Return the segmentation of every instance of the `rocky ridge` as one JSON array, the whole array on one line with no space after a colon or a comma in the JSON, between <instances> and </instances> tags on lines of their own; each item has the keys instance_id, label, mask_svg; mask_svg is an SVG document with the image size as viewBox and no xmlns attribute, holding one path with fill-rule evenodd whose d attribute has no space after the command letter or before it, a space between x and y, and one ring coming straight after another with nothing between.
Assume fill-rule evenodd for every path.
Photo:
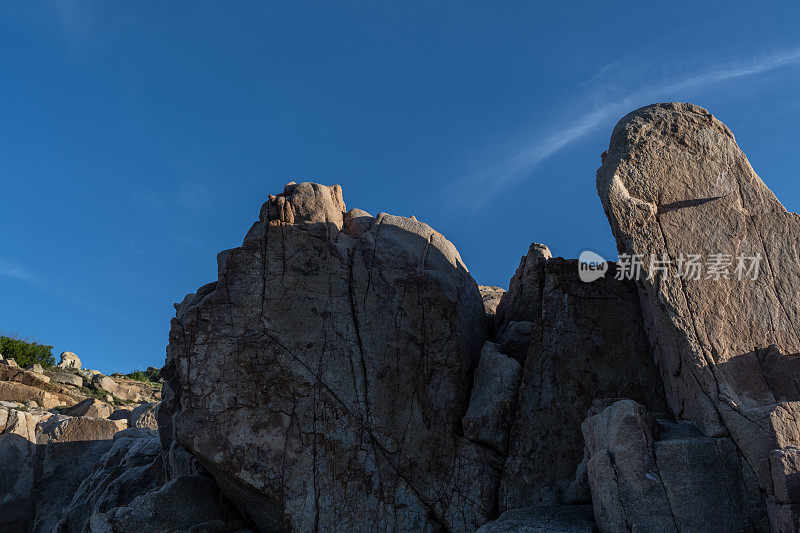
<instances>
[{"instance_id":1,"label":"rocky ridge","mask_svg":"<svg viewBox=\"0 0 800 533\"><path fill-rule=\"evenodd\" d=\"M704 109L688 104L656 104L633 112L617 124L597 175L597 188L620 251L620 263L607 263L605 276L590 283L580 280L578 261L553 257L545 244L531 244L507 290L475 284L452 242L417 219L346 209L341 187L295 182L267 201L239 247L218 254L218 278L177 304L170 334L161 404L124 378L87 373L69 356L54 370L0 365L0 401L0 425L0 510L0 527L21 531L294 531L319 530L540 531L797 531L800 526L800 400L796 277L800 276L796 215L787 212L752 169L727 128ZM681 254L763 257L761 276L687 278ZM141 405L122 408L79 394L84 384ZM645 261L638 279L625 279L623 256L661 259L658 270Z\"/></svg>"}]
</instances>

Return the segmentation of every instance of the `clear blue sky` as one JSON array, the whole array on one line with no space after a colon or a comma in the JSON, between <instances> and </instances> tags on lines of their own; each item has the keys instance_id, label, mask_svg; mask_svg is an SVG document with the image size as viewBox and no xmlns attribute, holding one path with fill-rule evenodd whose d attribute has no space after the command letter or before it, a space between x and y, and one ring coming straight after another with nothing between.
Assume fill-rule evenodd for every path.
<instances>
[{"instance_id":1,"label":"clear blue sky","mask_svg":"<svg viewBox=\"0 0 800 533\"><path fill-rule=\"evenodd\" d=\"M78 354L88 366L107 372L162 365L173 303L216 277L216 252L239 245L265 198L293 179L342 184L347 206L418 217L453 240L479 283L505 286L531 241L545 242L557 256L575 257L586 248L615 259L615 247L595 190L595 172L613 126L625 112L654 101L677 100L702 104L730 126L757 171L790 210L800 210L800 98L800 9L795 2L768 2L752 10L737 2L673 2L669 4L594 2L322 2L281 5L258 2L95 2L7 2L0 6L0 181L0 331L12 331Z\"/></svg>"}]
</instances>

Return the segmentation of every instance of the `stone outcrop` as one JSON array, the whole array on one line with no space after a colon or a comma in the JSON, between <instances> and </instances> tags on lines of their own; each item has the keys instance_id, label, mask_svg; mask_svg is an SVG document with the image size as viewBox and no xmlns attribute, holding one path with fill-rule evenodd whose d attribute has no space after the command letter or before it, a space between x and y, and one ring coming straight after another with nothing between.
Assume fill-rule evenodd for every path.
<instances>
[{"instance_id":1,"label":"stone outcrop","mask_svg":"<svg viewBox=\"0 0 800 533\"><path fill-rule=\"evenodd\" d=\"M60 357L60 361L56 367L67 369L73 369L80 370L82 365L81 361L78 356L74 352L66 351L61 353Z\"/></svg>"},{"instance_id":2,"label":"stone outcrop","mask_svg":"<svg viewBox=\"0 0 800 533\"><path fill-rule=\"evenodd\" d=\"M214 481L197 465L180 474L164 466L165 455L155 432L140 428L122 431L116 434L108 451L98 460L92 473L81 483L53 530L63 533L79 531L209 531L248 531L234 507L219 496L219 490Z\"/></svg>"},{"instance_id":3,"label":"stone outcrop","mask_svg":"<svg viewBox=\"0 0 800 533\"><path fill-rule=\"evenodd\" d=\"M657 104L636 111L623 118L614 130L609 149L597 174L597 188L621 253L645 257L639 289L646 328L664 379L667 398L673 413L696 424L707 437L731 436L744 458L745 476L759 475L762 490L769 492L774 485L769 466L773 451L799 445L800 358L793 355L800 351L800 292L796 291L800 277L800 220L796 214L788 213L751 167L728 128L703 109L689 104ZM700 255L705 268L698 279L685 268L688 254ZM778 515L795 512L791 508L800 501L780 502L774 497L769 503ZM649 265L651 255L664 263ZM758 263L757 276L747 269Z\"/></svg>"},{"instance_id":4,"label":"stone outcrop","mask_svg":"<svg viewBox=\"0 0 800 533\"><path fill-rule=\"evenodd\" d=\"M156 403L145 403L133 409L130 414L130 427L138 428L142 428L154 430L158 430L157 419L157 414L160 402Z\"/></svg>"},{"instance_id":5,"label":"stone outcrop","mask_svg":"<svg viewBox=\"0 0 800 533\"><path fill-rule=\"evenodd\" d=\"M113 407L94 398L87 398L87 399L64 411L65 415L76 417L107 418L112 414Z\"/></svg>"},{"instance_id":6,"label":"stone outcrop","mask_svg":"<svg viewBox=\"0 0 800 533\"><path fill-rule=\"evenodd\" d=\"M160 397L160 391L155 387L149 384L131 379L106 376L102 374L92 375L91 382L94 388L108 392L112 396L121 400L138 403L151 402Z\"/></svg>"},{"instance_id":7,"label":"stone outcrop","mask_svg":"<svg viewBox=\"0 0 800 533\"><path fill-rule=\"evenodd\" d=\"M490 517L500 457L460 436L461 419L467 410L471 373L477 364L483 340L484 309L478 289L452 244L423 222L381 213L374 217L358 208L346 212L340 187L303 183L287 185L283 194L270 197L240 247L218 254L219 278L177 304L163 376L167 381L158 420L162 436L168 431L215 476L225 494L240 504L261 528L317 529L474 529Z\"/></svg>"},{"instance_id":8,"label":"stone outcrop","mask_svg":"<svg viewBox=\"0 0 800 533\"><path fill-rule=\"evenodd\" d=\"M499 352L497 343L486 342L482 350L480 361L474 376L474 383L468 409L462 421L464 436L472 442L487 446L501 454L507 454L508 437L513 415L521 373L521 366L516 360Z\"/></svg>"},{"instance_id":9,"label":"stone outcrop","mask_svg":"<svg viewBox=\"0 0 800 533\"><path fill-rule=\"evenodd\" d=\"M83 378L79 375L67 372L61 372L45 370L43 374L50 378L50 382L54 384L62 384L77 387L81 387L84 385Z\"/></svg>"},{"instance_id":10,"label":"stone outcrop","mask_svg":"<svg viewBox=\"0 0 800 533\"><path fill-rule=\"evenodd\" d=\"M709 438L701 434L693 424L654 419L642 406L630 400L623 400L612 404L600 413L587 419L582 426L588 453L587 469L597 523L601 530L611 532L638 531L766 531L766 518L755 478L743 479L740 461L734 442L728 437Z\"/></svg>"},{"instance_id":11,"label":"stone outcrop","mask_svg":"<svg viewBox=\"0 0 800 533\"><path fill-rule=\"evenodd\" d=\"M329 530L607 532L648 531L797 531L800 527L800 362L798 215L787 213L750 167L727 128L702 109L686 104L657 104L629 114L616 126L596 182L621 253L620 263L601 263L604 275L589 283L581 280L578 261L552 257L548 247L534 242L505 290L476 284L450 241L419 220L345 208L340 187L289 183L282 194L270 197L240 246L217 255L218 278L175 306L164 368L147 370L150 379L164 378L163 401L157 385L78 368L21 370L6 359L0 366L0 528L4 531L325 531ZM688 278L685 261L690 254L717 261L716 270ZM761 258L760 270L737 278L738 257ZM627 280L632 255L643 272ZM717 263L730 259L727 275Z\"/></svg>"},{"instance_id":12,"label":"stone outcrop","mask_svg":"<svg viewBox=\"0 0 800 533\"><path fill-rule=\"evenodd\" d=\"M636 289L633 283L614 279L614 265L609 266L613 274L588 284L579 279L577 260L551 259L546 246L534 244L522 260L498 311L501 334L517 339L512 343L501 339L501 351L504 346L525 362L511 431L509 451L503 470L498 499L500 511L534 505L541 502L576 499L575 494L565 495L575 479L575 473L583 458L584 448L580 425L595 400L607 398L632 398L655 410L665 409L662 387L642 322ZM527 335L520 335L521 324L528 324ZM520 345L524 346L524 354L519 354Z\"/></svg>"}]
</instances>

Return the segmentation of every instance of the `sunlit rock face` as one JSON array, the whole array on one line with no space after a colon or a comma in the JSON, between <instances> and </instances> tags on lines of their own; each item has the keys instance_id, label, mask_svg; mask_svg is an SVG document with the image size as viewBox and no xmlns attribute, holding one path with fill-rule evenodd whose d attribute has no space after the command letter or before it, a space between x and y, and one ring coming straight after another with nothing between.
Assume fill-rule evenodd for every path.
<instances>
[{"instance_id":1,"label":"sunlit rock face","mask_svg":"<svg viewBox=\"0 0 800 533\"><path fill-rule=\"evenodd\" d=\"M769 468L773 452L800 444L800 387L800 359L794 355L800 350L800 245L800 220L796 214L788 213L753 170L728 128L704 109L690 104L655 104L630 113L617 124L597 176L598 191L621 253L645 257L645 272L638 286L646 326L665 384L667 398L674 415L695 422L707 437L731 436L745 460L742 464L747 477L756 477L767 495L774 528L783 523L797 525L797 496L779 497L772 488L798 472ZM701 257L705 269L699 277L679 269L690 253ZM651 256L669 261L668 268L656 270L647 264ZM757 276L748 268L759 257Z\"/></svg>"}]
</instances>

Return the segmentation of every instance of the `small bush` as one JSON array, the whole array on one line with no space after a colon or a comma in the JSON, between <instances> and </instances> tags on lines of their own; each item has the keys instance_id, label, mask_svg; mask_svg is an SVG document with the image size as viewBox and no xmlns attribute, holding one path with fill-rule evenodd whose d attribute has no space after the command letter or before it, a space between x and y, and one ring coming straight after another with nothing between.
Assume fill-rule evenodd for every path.
<instances>
[{"instance_id":1,"label":"small bush","mask_svg":"<svg viewBox=\"0 0 800 533\"><path fill-rule=\"evenodd\" d=\"M160 383L160 372L156 370L148 372L148 371L137 370L125 375L129 379L143 382L152 383Z\"/></svg>"},{"instance_id":2,"label":"small bush","mask_svg":"<svg viewBox=\"0 0 800 533\"><path fill-rule=\"evenodd\" d=\"M46 368L54 367L55 363L55 359L52 353L52 346L44 345L28 340L19 339L13 336L8 336L2 335L0 338L0 353L4 359L14 359L20 367L25 367L31 364L37 363Z\"/></svg>"}]
</instances>

